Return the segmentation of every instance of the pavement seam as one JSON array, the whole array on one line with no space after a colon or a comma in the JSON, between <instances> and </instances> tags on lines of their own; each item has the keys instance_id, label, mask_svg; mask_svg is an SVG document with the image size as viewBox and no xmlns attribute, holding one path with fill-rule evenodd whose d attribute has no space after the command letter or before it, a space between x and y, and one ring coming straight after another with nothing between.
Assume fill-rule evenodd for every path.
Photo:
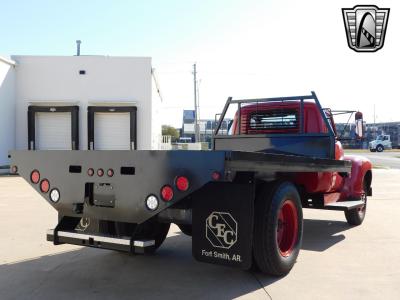
<instances>
[{"instance_id":1,"label":"pavement seam","mask_svg":"<svg viewBox=\"0 0 400 300\"><path fill-rule=\"evenodd\" d=\"M255 279L268 297L268 298L272 300L272 297L271 296L267 291L265 287L259 279L254 272L250 272L250 273Z\"/></svg>"}]
</instances>

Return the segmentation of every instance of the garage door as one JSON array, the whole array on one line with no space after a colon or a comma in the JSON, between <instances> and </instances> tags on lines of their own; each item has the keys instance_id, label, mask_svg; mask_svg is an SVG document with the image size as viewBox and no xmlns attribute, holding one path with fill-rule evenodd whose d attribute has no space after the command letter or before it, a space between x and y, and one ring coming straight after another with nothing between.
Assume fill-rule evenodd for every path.
<instances>
[{"instance_id":1,"label":"garage door","mask_svg":"<svg viewBox=\"0 0 400 300\"><path fill-rule=\"evenodd\" d=\"M71 112L37 112L35 118L35 129L36 149L41 150L72 150L71 141Z\"/></svg>"},{"instance_id":2,"label":"garage door","mask_svg":"<svg viewBox=\"0 0 400 300\"><path fill-rule=\"evenodd\" d=\"M96 112L94 115L94 150L130 150L130 112L116 112L108 113Z\"/></svg>"}]
</instances>

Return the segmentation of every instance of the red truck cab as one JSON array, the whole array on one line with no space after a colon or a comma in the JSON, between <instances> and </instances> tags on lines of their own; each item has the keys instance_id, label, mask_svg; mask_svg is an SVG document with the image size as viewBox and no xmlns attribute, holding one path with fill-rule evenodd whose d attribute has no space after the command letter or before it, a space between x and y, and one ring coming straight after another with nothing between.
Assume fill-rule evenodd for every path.
<instances>
[{"instance_id":1,"label":"red truck cab","mask_svg":"<svg viewBox=\"0 0 400 300\"><path fill-rule=\"evenodd\" d=\"M240 134L286 134L290 133L294 134L298 134L302 132L307 133L327 133L328 129L320 115L316 104L311 102L305 102L303 107L304 123L304 129L301 128L299 120L301 114L299 104L295 102L272 102L268 103L263 103L247 105L241 108L240 130ZM239 126L238 113L236 113L231 128L233 135L239 135Z\"/></svg>"},{"instance_id":2,"label":"red truck cab","mask_svg":"<svg viewBox=\"0 0 400 300\"><path fill-rule=\"evenodd\" d=\"M335 134L333 159L340 160L350 160L352 164L351 174L341 174L337 172L296 173L292 179L301 189L304 195L303 206L312 208L312 204L307 201L308 198L320 197L323 206L333 202L364 199L367 195L372 195L371 183L372 179L372 166L370 161L362 156L344 155L344 151L341 143L338 139L333 116L330 109L321 110L315 102L303 102L302 106L298 101L288 101L282 102L276 101L243 105L236 113L229 131L231 135L243 136L244 135L253 136L257 135L281 137L286 135L295 138L299 135L306 136L326 135L330 131ZM360 224L365 215L365 207L359 210L359 214L355 217L347 216L353 220L355 224ZM283 147L278 146L265 150L260 151L267 152L272 150L276 152Z\"/></svg>"}]
</instances>

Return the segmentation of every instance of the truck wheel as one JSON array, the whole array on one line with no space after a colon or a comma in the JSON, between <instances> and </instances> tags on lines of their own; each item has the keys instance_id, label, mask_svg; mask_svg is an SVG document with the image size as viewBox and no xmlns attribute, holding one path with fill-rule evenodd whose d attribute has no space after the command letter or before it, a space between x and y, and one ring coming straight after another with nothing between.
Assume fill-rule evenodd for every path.
<instances>
[{"instance_id":1,"label":"truck wheel","mask_svg":"<svg viewBox=\"0 0 400 300\"><path fill-rule=\"evenodd\" d=\"M155 243L154 252L158 249L165 240L168 234L170 227L170 223L164 223L154 222L152 227L148 232L148 236L147 234L146 238L154 239Z\"/></svg>"},{"instance_id":2,"label":"truck wheel","mask_svg":"<svg viewBox=\"0 0 400 300\"><path fill-rule=\"evenodd\" d=\"M262 191L258 194L255 204L255 214L253 251L255 263L262 272L277 276L285 275L291 270L299 253L302 241L303 223L303 219L301 202L299 194L295 186L289 182L278 182L269 187L265 186Z\"/></svg>"},{"instance_id":3,"label":"truck wheel","mask_svg":"<svg viewBox=\"0 0 400 300\"><path fill-rule=\"evenodd\" d=\"M192 236L192 225L184 224L177 224L179 228L185 235Z\"/></svg>"},{"instance_id":4,"label":"truck wheel","mask_svg":"<svg viewBox=\"0 0 400 300\"><path fill-rule=\"evenodd\" d=\"M385 148L381 145L379 145L376 147L376 151L378 152L382 152L384 149Z\"/></svg>"},{"instance_id":5,"label":"truck wheel","mask_svg":"<svg viewBox=\"0 0 400 300\"><path fill-rule=\"evenodd\" d=\"M365 217L367 206L367 187L365 183L364 184L364 192L361 198L361 200L363 200L365 204L360 208L350 210L345 212L345 216L347 221L349 225L360 225L362 224Z\"/></svg>"}]
</instances>

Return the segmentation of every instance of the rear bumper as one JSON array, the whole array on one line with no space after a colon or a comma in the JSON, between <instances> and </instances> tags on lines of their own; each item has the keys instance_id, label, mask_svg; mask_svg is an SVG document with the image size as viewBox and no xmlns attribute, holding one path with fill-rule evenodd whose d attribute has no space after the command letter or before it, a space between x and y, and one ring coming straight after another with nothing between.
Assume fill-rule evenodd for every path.
<instances>
[{"instance_id":1,"label":"rear bumper","mask_svg":"<svg viewBox=\"0 0 400 300\"><path fill-rule=\"evenodd\" d=\"M145 253L150 250L153 250L155 245L155 240L134 240L128 237L113 237L82 233L67 231L57 231L53 229L49 229L46 234L47 238L47 241L50 241L57 245L65 243L83 246L121 251L137 253Z\"/></svg>"}]
</instances>

